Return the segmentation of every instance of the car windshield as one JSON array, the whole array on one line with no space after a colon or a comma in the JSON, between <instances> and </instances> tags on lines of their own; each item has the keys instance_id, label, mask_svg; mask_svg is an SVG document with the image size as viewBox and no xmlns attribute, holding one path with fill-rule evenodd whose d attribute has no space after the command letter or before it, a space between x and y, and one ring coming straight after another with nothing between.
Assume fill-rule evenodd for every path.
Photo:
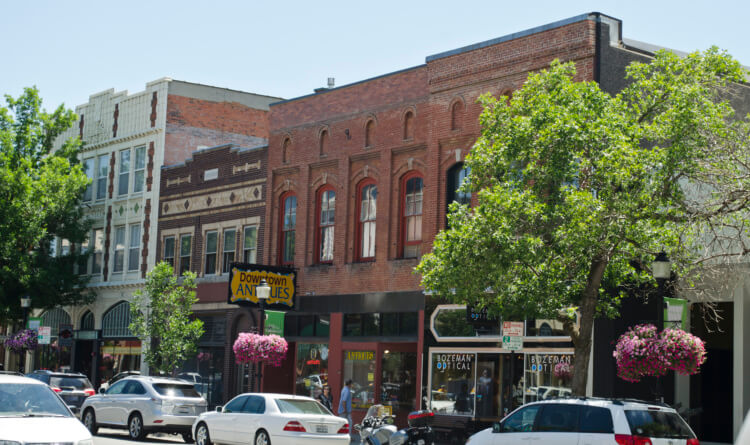
<instances>
[{"instance_id":1,"label":"car windshield","mask_svg":"<svg viewBox=\"0 0 750 445\"><path fill-rule=\"evenodd\" d=\"M326 408L316 401L300 399L277 399L276 403L279 409L282 413L315 414L332 415Z\"/></svg>"},{"instance_id":2,"label":"car windshield","mask_svg":"<svg viewBox=\"0 0 750 445\"><path fill-rule=\"evenodd\" d=\"M192 385L181 384L163 383L158 383L153 385L154 389L161 395L171 397L187 397L200 398L200 395L195 389Z\"/></svg>"},{"instance_id":3,"label":"car windshield","mask_svg":"<svg viewBox=\"0 0 750 445\"><path fill-rule=\"evenodd\" d=\"M677 413L664 411L650 410L626 410L625 413L632 433L637 435L658 438L695 438L695 436L681 417Z\"/></svg>"},{"instance_id":4,"label":"car windshield","mask_svg":"<svg viewBox=\"0 0 750 445\"><path fill-rule=\"evenodd\" d=\"M65 405L52 391L48 386L39 384L17 383L4 383L0 385L0 417L69 417L72 415Z\"/></svg>"},{"instance_id":5,"label":"car windshield","mask_svg":"<svg viewBox=\"0 0 750 445\"><path fill-rule=\"evenodd\" d=\"M86 389L90 389L94 387L92 385L87 378L83 377L70 377L50 376L50 386L61 388L73 388L81 390Z\"/></svg>"}]
</instances>

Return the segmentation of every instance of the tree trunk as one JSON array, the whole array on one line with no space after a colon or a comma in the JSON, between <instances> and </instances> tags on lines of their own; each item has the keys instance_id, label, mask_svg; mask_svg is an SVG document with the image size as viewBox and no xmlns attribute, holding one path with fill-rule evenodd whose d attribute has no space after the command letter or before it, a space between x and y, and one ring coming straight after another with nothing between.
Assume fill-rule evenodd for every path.
<instances>
[{"instance_id":1,"label":"tree trunk","mask_svg":"<svg viewBox=\"0 0 750 445\"><path fill-rule=\"evenodd\" d=\"M600 258L592 262L587 284L582 296L580 308L580 330L578 335L573 337L574 347L572 390L573 396L585 396L588 376L589 360L592 346L593 326L595 316L599 290L604 272L607 265L607 261Z\"/></svg>"}]
</instances>

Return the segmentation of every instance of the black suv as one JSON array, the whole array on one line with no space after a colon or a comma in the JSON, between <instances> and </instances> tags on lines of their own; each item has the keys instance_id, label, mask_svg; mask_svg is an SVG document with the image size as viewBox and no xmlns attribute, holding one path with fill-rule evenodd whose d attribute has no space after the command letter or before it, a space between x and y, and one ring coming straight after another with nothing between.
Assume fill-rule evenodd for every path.
<instances>
[{"instance_id":1,"label":"black suv","mask_svg":"<svg viewBox=\"0 0 750 445\"><path fill-rule=\"evenodd\" d=\"M79 414L80 408L86 398L96 393L93 386L85 375L78 373L69 373L55 372L47 370L36 370L26 376L43 382L50 386L63 400L75 414Z\"/></svg>"}]
</instances>

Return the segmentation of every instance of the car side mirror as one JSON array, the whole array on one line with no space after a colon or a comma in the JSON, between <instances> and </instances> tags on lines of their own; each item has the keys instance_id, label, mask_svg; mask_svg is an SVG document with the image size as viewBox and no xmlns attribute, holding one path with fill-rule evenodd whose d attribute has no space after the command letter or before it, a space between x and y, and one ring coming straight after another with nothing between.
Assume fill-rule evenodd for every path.
<instances>
[{"instance_id":1,"label":"car side mirror","mask_svg":"<svg viewBox=\"0 0 750 445\"><path fill-rule=\"evenodd\" d=\"M215 409L217 413L218 412L220 413L223 412L223 406L219 405L217 405Z\"/></svg>"},{"instance_id":2,"label":"car side mirror","mask_svg":"<svg viewBox=\"0 0 750 445\"><path fill-rule=\"evenodd\" d=\"M492 432L495 433L501 433L502 431L502 422L494 422L492 425Z\"/></svg>"},{"instance_id":3,"label":"car side mirror","mask_svg":"<svg viewBox=\"0 0 750 445\"><path fill-rule=\"evenodd\" d=\"M101 394L105 394L106 389L101 387L98 389L98 393Z\"/></svg>"}]
</instances>

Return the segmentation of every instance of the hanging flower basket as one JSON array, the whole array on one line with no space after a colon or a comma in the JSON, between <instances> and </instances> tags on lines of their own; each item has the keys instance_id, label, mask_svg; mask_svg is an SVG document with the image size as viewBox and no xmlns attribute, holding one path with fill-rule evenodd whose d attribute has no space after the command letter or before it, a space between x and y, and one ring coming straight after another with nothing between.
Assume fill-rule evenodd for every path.
<instances>
[{"instance_id":1,"label":"hanging flower basket","mask_svg":"<svg viewBox=\"0 0 750 445\"><path fill-rule=\"evenodd\" d=\"M665 357L667 357L668 367L682 375L692 375L698 373L700 367L706 360L706 351L703 341L698 337L679 329L665 329L661 334Z\"/></svg>"},{"instance_id":2,"label":"hanging flower basket","mask_svg":"<svg viewBox=\"0 0 750 445\"><path fill-rule=\"evenodd\" d=\"M563 381L563 382L567 382L572 376L572 369L569 363L565 362L560 362L555 365L554 370L554 376Z\"/></svg>"},{"instance_id":3,"label":"hanging flower basket","mask_svg":"<svg viewBox=\"0 0 750 445\"><path fill-rule=\"evenodd\" d=\"M702 339L679 329L666 329L657 335L657 329L653 324L635 326L619 337L613 356L617 359L618 377L631 382L638 382L644 376L654 376L658 377L666 374L669 369L684 375L690 375L699 372L699 367L706 361L706 352Z\"/></svg>"},{"instance_id":4,"label":"hanging flower basket","mask_svg":"<svg viewBox=\"0 0 750 445\"><path fill-rule=\"evenodd\" d=\"M236 363L245 363L252 362L254 363L263 362L275 367L280 367L288 349L288 345L285 339L277 335L260 335L252 333L240 333L233 346Z\"/></svg>"},{"instance_id":5,"label":"hanging flower basket","mask_svg":"<svg viewBox=\"0 0 750 445\"><path fill-rule=\"evenodd\" d=\"M38 345L38 335L36 330L24 329L14 334L6 339L4 343L5 346L13 351L13 352L22 353L29 350L34 350Z\"/></svg>"}]
</instances>

